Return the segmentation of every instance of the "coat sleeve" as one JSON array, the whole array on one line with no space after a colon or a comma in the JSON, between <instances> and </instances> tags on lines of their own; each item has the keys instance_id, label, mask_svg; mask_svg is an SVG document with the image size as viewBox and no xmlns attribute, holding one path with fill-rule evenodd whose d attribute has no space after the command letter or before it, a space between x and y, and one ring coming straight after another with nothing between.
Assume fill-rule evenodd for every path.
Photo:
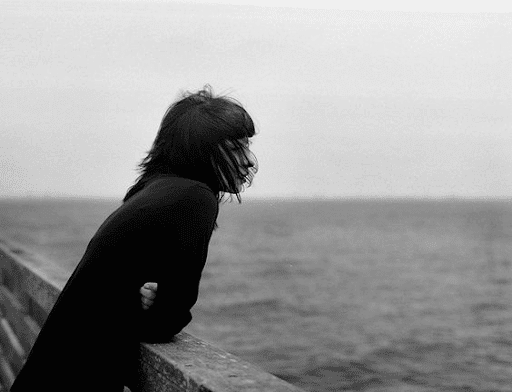
<instances>
[{"instance_id":1,"label":"coat sleeve","mask_svg":"<svg viewBox=\"0 0 512 392\"><path fill-rule=\"evenodd\" d=\"M192 317L190 310L197 300L201 274L206 261L209 243L218 213L218 203L212 192L201 186L194 186L189 188L174 201L160 205L148 212L151 215L148 220L151 224L151 239L146 236L147 262L154 264L152 275L149 279L158 283L157 295L153 304L148 310L143 310L140 306L139 317L140 340L148 342L163 342L171 340L173 336L179 332L190 322Z\"/></svg>"}]
</instances>

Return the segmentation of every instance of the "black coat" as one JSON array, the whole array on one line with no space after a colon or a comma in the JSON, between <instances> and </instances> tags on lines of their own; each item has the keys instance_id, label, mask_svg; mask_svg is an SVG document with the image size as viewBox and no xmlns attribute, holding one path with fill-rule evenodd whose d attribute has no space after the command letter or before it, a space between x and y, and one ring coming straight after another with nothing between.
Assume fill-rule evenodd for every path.
<instances>
[{"instance_id":1,"label":"black coat","mask_svg":"<svg viewBox=\"0 0 512 392\"><path fill-rule=\"evenodd\" d=\"M46 321L24 365L11 389L12 392L43 390L54 391L98 391L123 392L123 385L130 385L126 375L135 375L139 341L158 342L170 341L191 319L190 309L196 303L201 272L206 261L208 246L218 212L218 202L213 192L202 183L174 176L160 176L149 183L108 217L88 244L85 254L69 279ZM142 310L139 289L146 282L158 282L157 298L149 310Z\"/></svg>"}]
</instances>

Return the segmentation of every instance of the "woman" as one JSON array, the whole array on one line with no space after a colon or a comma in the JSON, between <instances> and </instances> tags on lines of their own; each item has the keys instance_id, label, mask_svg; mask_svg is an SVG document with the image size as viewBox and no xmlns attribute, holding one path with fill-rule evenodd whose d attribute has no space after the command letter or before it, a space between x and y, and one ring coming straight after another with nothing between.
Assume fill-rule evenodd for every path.
<instances>
[{"instance_id":1,"label":"woman","mask_svg":"<svg viewBox=\"0 0 512 392\"><path fill-rule=\"evenodd\" d=\"M67 391L123 391L124 384L136 390L136 379L129 380L136 372L139 341L167 342L191 321L190 310L197 300L199 281L206 260L209 241L216 224L219 203L226 194L236 195L239 201L244 186L249 185L256 171L256 161L249 149L249 140L255 133L253 121L239 103L227 97L214 96L208 87L193 94L188 93L168 108L152 147L139 166L141 174L125 196L122 205L105 220L91 240L83 257L71 276L54 306L12 388L12 392L36 390ZM140 306L145 282L158 283L158 292L151 306Z\"/></svg>"}]
</instances>

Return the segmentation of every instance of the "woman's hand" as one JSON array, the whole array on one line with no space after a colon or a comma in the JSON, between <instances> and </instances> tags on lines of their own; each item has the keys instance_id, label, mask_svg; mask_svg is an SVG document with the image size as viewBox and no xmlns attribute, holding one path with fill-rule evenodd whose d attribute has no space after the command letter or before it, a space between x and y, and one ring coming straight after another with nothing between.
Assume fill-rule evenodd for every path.
<instances>
[{"instance_id":1,"label":"woman's hand","mask_svg":"<svg viewBox=\"0 0 512 392\"><path fill-rule=\"evenodd\" d=\"M142 306L143 309L146 310L152 305L156 296L157 288L158 284L155 282L147 282L142 286L140 290Z\"/></svg>"}]
</instances>

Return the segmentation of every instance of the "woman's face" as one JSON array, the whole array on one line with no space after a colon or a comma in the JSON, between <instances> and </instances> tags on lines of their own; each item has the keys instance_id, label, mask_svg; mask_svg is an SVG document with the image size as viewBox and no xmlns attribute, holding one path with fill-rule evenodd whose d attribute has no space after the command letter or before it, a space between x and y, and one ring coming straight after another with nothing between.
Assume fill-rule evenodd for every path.
<instances>
[{"instance_id":1,"label":"woman's face","mask_svg":"<svg viewBox=\"0 0 512 392\"><path fill-rule=\"evenodd\" d=\"M250 148L250 143L248 139L239 140L240 145L244 147L240 148L236 150L234 155L237 161L238 166L241 168L241 172L243 176L243 179L239 185L239 188L242 189L244 184L250 181L254 175L256 171L256 162L255 157Z\"/></svg>"},{"instance_id":2,"label":"woman's face","mask_svg":"<svg viewBox=\"0 0 512 392\"><path fill-rule=\"evenodd\" d=\"M223 154L229 168L226 168L226 175L229 176L231 185L223 184L227 187L232 188L223 190L230 193L239 193L243 191L246 186L249 186L257 170L257 162L255 157L249 147L250 145L248 138L232 140L226 140L219 146L221 154ZM219 174L223 177L223 172Z\"/></svg>"}]
</instances>

